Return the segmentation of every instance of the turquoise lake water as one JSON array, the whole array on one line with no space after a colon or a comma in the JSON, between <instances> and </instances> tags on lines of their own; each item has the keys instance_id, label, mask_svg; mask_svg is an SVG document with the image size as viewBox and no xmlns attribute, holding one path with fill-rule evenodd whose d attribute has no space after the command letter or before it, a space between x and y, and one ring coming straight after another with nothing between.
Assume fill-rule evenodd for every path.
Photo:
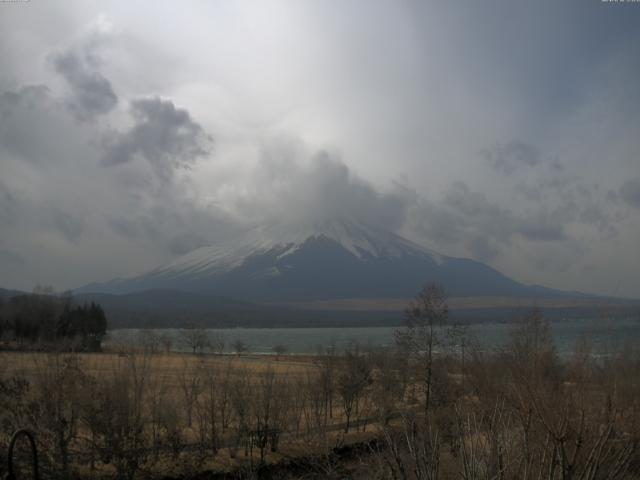
<instances>
[{"instance_id":1,"label":"turquoise lake water","mask_svg":"<svg viewBox=\"0 0 640 480\"><path fill-rule=\"evenodd\" d=\"M236 340L242 340L252 353L273 353L273 346L284 345L289 353L298 354L316 353L319 347L327 347L333 345L340 351L351 342L355 341L364 346L389 346L394 344L394 332L397 327L359 327L355 328L263 328L209 329L211 333L221 332L225 339L227 352L232 352L231 344ZM553 337L557 349L562 355L572 351L577 341L586 335L593 347L593 354L606 354L627 344L640 346L640 319L635 318L621 319L596 319L556 321L551 323ZM500 348L507 341L513 328L513 324L495 323L466 326L468 338L475 340L484 349ZM136 345L140 343L140 329L118 329L110 331L105 344L123 344ZM181 339L180 329L154 329L156 335L168 334L173 338L173 351L188 351L187 347Z\"/></svg>"}]
</instances>

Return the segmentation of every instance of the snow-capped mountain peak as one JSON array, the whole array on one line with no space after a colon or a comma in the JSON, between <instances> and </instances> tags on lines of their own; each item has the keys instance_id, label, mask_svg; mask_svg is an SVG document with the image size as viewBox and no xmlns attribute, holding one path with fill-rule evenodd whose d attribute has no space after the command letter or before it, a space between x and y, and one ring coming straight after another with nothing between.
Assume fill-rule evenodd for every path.
<instances>
[{"instance_id":1,"label":"snow-capped mountain peak","mask_svg":"<svg viewBox=\"0 0 640 480\"><path fill-rule=\"evenodd\" d=\"M199 248L145 274L115 280L102 284L93 284L80 290L86 292L127 293L152 289L203 292L251 301L281 302L349 298L410 298L427 282L441 282L451 295L515 295L532 291L488 266L472 260L443 256L387 230L350 219L332 219L325 221L312 221L294 224L275 224L251 229L231 242Z\"/></svg>"},{"instance_id":2,"label":"snow-capped mountain peak","mask_svg":"<svg viewBox=\"0 0 640 480\"><path fill-rule=\"evenodd\" d=\"M170 263L153 271L154 274L183 273L201 274L211 271L226 272L240 266L248 258L254 255L272 253L281 260L299 250L305 243L315 240L328 240L337 244L359 259L387 257L389 258L409 256L429 257L438 264L442 263L444 257L435 252L407 240L389 231L355 221L339 220L292 225L281 224L257 227L249 231L239 239L232 242L199 248L176 259Z\"/></svg>"}]
</instances>

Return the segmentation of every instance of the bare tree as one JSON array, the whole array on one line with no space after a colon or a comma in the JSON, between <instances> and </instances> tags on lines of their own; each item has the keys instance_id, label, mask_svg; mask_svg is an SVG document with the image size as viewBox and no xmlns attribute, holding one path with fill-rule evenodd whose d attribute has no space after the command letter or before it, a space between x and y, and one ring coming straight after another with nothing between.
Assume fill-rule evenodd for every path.
<instances>
[{"instance_id":1,"label":"bare tree","mask_svg":"<svg viewBox=\"0 0 640 480\"><path fill-rule=\"evenodd\" d=\"M467 404L458 401L455 409L458 440L457 444L460 457L459 474L465 480L485 480L504 479L509 472L510 466L509 432L512 426L508 424L508 417L503 399L497 399L492 409L488 407L477 412Z\"/></svg>"},{"instance_id":2,"label":"bare tree","mask_svg":"<svg viewBox=\"0 0 640 480\"><path fill-rule=\"evenodd\" d=\"M458 449L461 459L460 472L463 478L474 479L504 478L582 480L628 478L630 462L638 441L637 422L623 413L628 407L621 401L615 386L601 379L615 378L622 365L609 370L606 364L590 355L588 344L582 342L568 361L561 363L555 352L550 325L538 310L534 310L513 328L510 342L502 355L486 356L473 351L469 371L469 384L478 401L459 401L456 406L456 417L458 421Z\"/></svg>"},{"instance_id":3,"label":"bare tree","mask_svg":"<svg viewBox=\"0 0 640 480\"><path fill-rule=\"evenodd\" d=\"M315 360L319 368L319 377L317 380L322 396L323 413L324 417L322 423L325 429L329 419L333 417L333 401L335 393L336 382L337 360L335 353L335 349L333 346L326 349L326 351L320 351Z\"/></svg>"},{"instance_id":4,"label":"bare tree","mask_svg":"<svg viewBox=\"0 0 640 480\"><path fill-rule=\"evenodd\" d=\"M182 368L179 375L179 381L184 403L183 402L188 427L192 427L193 415L193 411L197 398L201 391L201 377L194 370L187 359L184 359Z\"/></svg>"},{"instance_id":5,"label":"bare tree","mask_svg":"<svg viewBox=\"0 0 640 480\"><path fill-rule=\"evenodd\" d=\"M302 389L306 397L304 404L303 415L306 426L306 434L310 437L314 431L324 433L326 430L327 419L326 410L326 387L320 380L320 376L317 372L307 371L302 380Z\"/></svg>"},{"instance_id":6,"label":"bare tree","mask_svg":"<svg viewBox=\"0 0 640 480\"><path fill-rule=\"evenodd\" d=\"M154 330L148 329L143 329L138 332L137 339L140 346L146 351L152 354L157 354L159 350L160 346L160 339L158 335Z\"/></svg>"},{"instance_id":7,"label":"bare tree","mask_svg":"<svg viewBox=\"0 0 640 480\"><path fill-rule=\"evenodd\" d=\"M222 431L221 424L224 418L225 411L228 383L223 380L224 373L215 367L201 365L199 369L199 375L201 379L202 387L202 394L196 403L198 414L200 418L200 437L202 445L208 444L213 455L217 455Z\"/></svg>"},{"instance_id":8,"label":"bare tree","mask_svg":"<svg viewBox=\"0 0 640 480\"><path fill-rule=\"evenodd\" d=\"M233 411L234 419L234 439L233 443L230 447L230 456L235 457L238 448L243 444L245 448L245 456L248 456L253 446L250 441L250 407L251 409L250 398L251 386L249 383L249 376L247 372L243 370L237 370L234 374L229 383L230 405Z\"/></svg>"},{"instance_id":9,"label":"bare tree","mask_svg":"<svg viewBox=\"0 0 640 480\"><path fill-rule=\"evenodd\" d=\"M149 431L151 438L151 443L155 462L159 460L161 448L166 438L165 432L166 422L166 412L170 409L170 405L166 405L170 394L169 386L165 375L154 375L147 383L147 413L149 417Z\"/></svg>"},{"instance_id":10,"label":"bare tree","mask_svg":"<svg viewBox=\"0 0 640 480\"><path fill-rule=\"evenodd\" d=\"M240 339L236 339L233 343L233 349L236 353L238 356L248 351L248 346L244 341Z\"/></svg>"},{"instance_id":11,"label":"bare tree","mask_svg":"<svg viewBox=\"0 0 640 480\"><path fill-rule=\"evenodd\" d=\"M116 468L118 479L133 479L136 473L144 464L149 453L147 436L144 430L149 418L145 415L146 382L150 375L150 357L145 355L138 357L134 353L115 364L113 371L102 375L99 381L93 382L95 390L90 394L91 401L85 404L86 411L83 417L87 425L87 429L94 433L95 443L105 463L113 462Z\"/></svg>"},{"instance_id":12,"label":"bare tree","mask_svg":"<svg viewBox=\"0 0 640 480\"><path fill-rule=\"evenodd\" d=\"M377 351L372 361L376 371L375 381L373 387L373 400L376 407L379 419L384 425L388 424L392 414L396 408L404 398L404 391L407 382L403 379L407 369L403 362L394 354L386 349Z\"/></svg>"},{"instance_id":13,"label":"bare tree","mask_svg":"<svg viewBox=\"0 0 640 480\"><path fill-rule=\"evenodd\" d=\"M305 376L296 376L289 383L289 387L291 407L289 414L290 422L292 426L292 430L295 434L296 438L300 433L300 429L303 417L308 407L309 399L310 395L307 389L307 384Z\"/></svg>"},{"instance_id":14,"label":"bare tree","mask_svg":"<svg viewBox=\"0 0 640 480\"><path fill-rule=\"evenodd\" d=\"M357 410L360 399L363 394L365 389L372 383L371 368L367 360L356 352L347 351L344 360L344 364L338 376L338 392L342 400L342 405L346 420L344 432L348 433L353 412Z\"/></svg>"},{"instance_id":15,"label":"bare tree","mask_svg":"<svg viewBox=\"0 0 640 480\"><path fill-rule=\"evenodd\" d=\"M165 354L169 354L171 351L173 344L173 337L167 333L163 333L159 338L159 341L162 346L163 350Z\"/></svg>"},{"instance_id":16,"label":"bare tree","mask_svg":"<svg viewBox=\"0 0 640 480\"><path fill-rule=\"evenodd\" d=\"M374 450L382 459L382 463L386 468L389 475L382 478L391 478L401 480L438 480L440 471L440 439L437 431L432 429L430 424L426 430L418 428L418 424L414 415L407 412L400 417L400 426L396 427L385 426L381 428L382 438L382 448Z\"/></svg>"},{"instance_id":17,"label":"bare tree","mask_svg":"<svg viewBox=\"0 0 640 480\"><path fill-rule=\"evenodd\" d=\"M223 355L226 344L226 340L224 334L221 332L215 332L210 336L209 345L213 352L219 355Z\"/></svg>"},{"instance_id":18,"label":"bare tree","mask_svg":"<svg viewBox=\"0 0 640 480\"><path fill-rule=\"evenodd\" d=\"M218 385L219 391L219 400L217 409L219 410L222 432L223 434L228 428L230 423L232 411L230 398L232 375L233 377L234 371L231 359L225 362L224 370L220 376Z\"/></svg>"},{"instance_id":19,"label":"bare tree","mask_svg":"<svg viewBox=\"0 0 640 480\"><path fill-rule=\"evenodd\" d=\"M549 324L538 310L534 310L514 331L509 350L511 363L512 387L509 392L522 432L522 456L520 471L521 476L533 478L541 468L551 478L566 480L601 478L626 478L631 455L638 441L629 425L620 422L620 411L623 407L614 389L608 390L606 385L598 385L594 367L586 345L578 349L569 363L561 368L555 352ZM626 429L627 435L615 434Z\"/></svg>"},{"instance_id":20,"label":"bare tree","mask_svg":"<svg viewBox=\"0 0 640 480\"><path fill-rule=\"evenodd\" d=\"M264 462L267 445L271 445L272 452L277 451L279 438L284 426L284 421L287 410L288 393L286 389L286 382L277 376L273 369L261 374L252 392L251 399L251 436L254 444L259 448L260 462Z\"/></svg>"},{"instance_id":21,"label":"bare tree","mask_svg":"<svg viewBox=\"0 0 640 480\"><path fill-rule=\"evenodd\" d=\"M35 428L55 449L57 460L54 464L59 464L61 468L61 473L64 478L68 478L70 474L69 457L69 449L72 442L76 439L81 410L81 393L84 381L84 375L80 368L78 355L74 354L66 354L54 353L46 356L45 363L36 362L36 379L34 387L37 395L36 401L32 403L32 417Z\"/></svg>"},{"instance_id":22,"label":"bare tree","mask_svg":"<svg viewBox=\"0 0 640 480\"><path fill-rule=\"evenodd\" d=\"M273 350L276 355L276 360L279 360L280 356L284 355L287 351L287 347L281 344L278 344L273 347Z\"/></svg>"},{"instance_id":23,"label":"bare tree","mask_svg":"<svg viewBox=\"0 0 640 480\"><path fill-rule=\"evenodd\" d=\"M423 407L424 421L427 423L432 399L434 356L438 349L443 349L451 345L457 331L449 325L447 298L442 286L431 284L426 286L410 304L405 312L405 328L396 330L396 340L399 348L412 358L418 370L418 380L423 389Z\"/></svg>"},{"instance_id":24,"label":"bare tree","mask_svg":"<svg viewBox=\"0 0 640 480\"><path fill-rule=\"evenodd\" d=\"M192 352L194 354L202 354L209 345L209 339L207 331L205 328L197 324L191 322L186 324L184 328L181 331L181 336L184 343Z\"/></svg>"}]
</instances>

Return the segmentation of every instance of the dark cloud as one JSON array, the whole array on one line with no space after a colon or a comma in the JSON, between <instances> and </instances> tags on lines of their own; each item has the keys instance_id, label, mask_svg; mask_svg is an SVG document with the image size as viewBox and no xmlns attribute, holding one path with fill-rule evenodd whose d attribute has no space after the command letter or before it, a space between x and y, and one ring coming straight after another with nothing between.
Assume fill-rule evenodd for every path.
<instances>
[{"instance_id":1,"label":"dark cloud","mask_svg":"<svg viewBox=\"0 0 640 480\"><path fill-rule=\"evenodd\" d=\"M0 153L3 149L6 155L14 155L34 163L43 163L50 152L46 146L50 129L49 114L57 109L48 87L41 85L25 85L16 89L0 93Z\"/></svg>"},{"instance_id":2,"label":"dark cloud","mask_svg":"<svg viewBox=\"0 0 640 480\"><path fill-rule=\"evenodd\" d=\"M461 181L455 181L446 192L442 203L467 216L476 217L485 217L489 218L506 217L507 211L489 202L484 194L479 192L473 192L465 182Z\"/></svg>"},{"instance_id":3,"label":"dark cloud","mask_svg":"<svg viewBox=\"0 0 640 480\"><path fill-rule=\"evenodd\" d=\"M614 224L614 220L611 215L607 214L601 206L595 203L586 203L582 208L579 214L579 220L586 224L593 225L602 233L607 237L611 238L618 234L618 230Z\"/></svg>"},{"instance_id":4,"label":"dark cloud","mask_svg":"<svg viewBox=\"0 0 640 480\"><path fill-rule=\"evenodd\" d=\"M502 247L502 243L488 236L477 233L471 235L464 240L469 252L469 256L475 259L482 259L486 260L495 258L499 254Z\"/></svg>"},{"instance_id":5,"label":"dark cloud","mask_svg":"<svg viewBox=\"0 0 640 480\"><path fill-rule=\"evenodd\" d=\"M47 229L55 232L71 243L77 243L83 231L84 222L80 216L62 210L58 204L38 204L31 198L23 193L20 194L0 183L0 221L3 225L12 227L23 226L34 226L38 229ZM0 243L4 237L0 232Z\"/></svg>"},{"instance_id":6,"label":"dark cloud","mask_svg":"<svg viewBox=\"0 0 640 480\"><path fill-rule=\"evenodd\" d=\"M24 265L28 262L24 257L10 250L0 248L0 269L2 266L19 267Z\"/></svg>"},{"instance_id":7,"label":"dark cloud","mask_svg":"<svg viewBox=\"0 0 640 480\"><path fill-rule=\"evenodd\" d=\"M193 121L188 111L175 106L172 101L155 97L132 100L130 110L136 124L128 132L115 134L107 141L102 161L103 165L115 165L131 162L138 156L145 159L151 166L157 175L164 180L169 180L173 175L174 169L187 167L200 157L208 156L211 146L211 138L197 122Z\"/></svg>"},{"instance_id":8,"label":"dark cloud","mask_svg":"<svg viewBox=\"0 0 640 480\"><path fill-rule=\"evenodd\" d=\"M585 243L573 238L571 238L561 243L550 243L538 244L536 249L525 251L525 256L528 268L534 268L542 272L549 273L556 275L573 269L589 254L589 248Z\"/></svg>"},{"instance_id":9,"label":"dark cloud","mask_svg":"<svg viewBox=\"0 0 640 480\"><path fill-rule=\"evenodd\" d=\"M15 220L16 212L16 201L14 196L7 187L0 183L0 221L3 225L8 226L12 224Z\"/></svg>"},{"instance_id":10,"label":"dark cloud","mask_svg":"<svg viewBox=\"0 0 640 480\"><path fill-rule=\"evenodd\" d=\"M49 244L57 241L51 232L77 247L95 236L97 231L103 230L96 218L110 218L107 228L132 244L146 244L150 249L172 255L183 253L204 245L210 245L235 231L234 225L219 207L203 204L185 185L176 181L166 182L172 177L174 169L190 165L198 157L209 152L210 139L201 126L193 121L186 110L175 107L171 101L155 98L134 100L130 108L134 126L129 130L111 137L113 150L106 152L97 147L95 140L106 136L98 122L76 124L63 102L48 87L41 85L28 85L0 94L0 154L3 158L0 188L0 222L8 228L0 232L0 242L4 240L16 255L21 255L26 247L20 237L40 242L45 253ZM94 199L87 195L86 187L100 170L101 153L115 153L119 147L129 163L136 156L147 161L158 175L149 175L146 169L135 168L123 173L126 182L116 170L112 175L104 175L92 190L108 194ZM27 177L39 185L37 193L20 182Z\"/></svg>"},{"instance_id":11,"label":"dark cloud","mask_svg":"<svg viewBox=\"0 0 640 480\"><path fill-rule=\"evenodd\" d=\"M557 212L549 212L543 211L531 217L525 217L516 222L516 227L513 232L531 241L546 242L555 242L565 240L567 236L565 231L566 223L562 220L562 215Z\"/></svg>"},{"instance_id":12,"label":"dark cloud","mask_svg":"<svg viewBox=\"0 0 640 480\"><path fill-rule=\"evenodd\" d=\"M563 172L565 171L565 167L556 157L550 164L551 170L557 173Z\"/></svg>"},{"instance_id":13,"label":"dark cloud","mask_svg":"<svg viewBox=\"0 0 640 480\"><path fill-rule=\"evenodd\" d=\"M138 239L148 242L161 243L173 255L183 254L203 246L208 246L220 241L225 240L242 228L238 223L225 212L214 206L197 206L185 199L170 199L160 196L149 200L153 203L152 207L109 217L108 222L112 229L120 235L133 239Z\"/></svg>"},{"instance_id":14,"label":"dark cloud","mask_svg":"<svg viewBox=\"0 0 640 480\"><path fill-rule=\"evenodd\" d=\"M322 222L328 219L343 218L358 220L364 223L392 230L399 230L405 223L410 205L415 201L415 193L398 183L393 183L387 191L380 190L353 173L337 154L324 151L310 152L302 145L280 139L272 142L264 148L252 176L235 198L234 203L240 217L257 222L282 221L291 223Z\"/></svg>"},{"instance_id":15,"label":"dark cloud","mask_svg":"<svg viewBox=\"0 0 640 480\"><path fill-rule=\"evenodd\" d=\"M614 224L616 219L605 209L608 202L617 202L617 193L610 191L603 194L598 183L592 183L588 184L581 181L580 177L567 175L560 171L556 173L545 172L532 181L520 181L513 186L514 192L526 200L528 205L538 204L539 212L531 217L539 221L539 231L530 231L529 227L524 227L528 237L553 240L564 238L561 225L576 222L593 226L606 238L611 238L616 235L618 231ZM545 206L551 201L554 206L552 210ZM549 220L549 216L555 217L555 220ZM540 212L547 212L541 216Z\"/></svg>"},{"instance_id":16,"label":"dark cloud","mask_svg":"<svg viewBox=\"0 0 640 480\"><path fill-rule=\"evenodd\" d=\"M50 61L56 72L62 76L70 89L70 95L66 102L68 106L79 121L89 120L109 112L117 105L118 99L109 80L99 72L100 62L95 42L84 45L71 47L63 52L50 55Z\"/></svg>"},{"instance_id":17,"label":"dark cloud","mask_svg":"<svg viewBox=\"0 0 640 480\"><path fill-rule=\"evenodd\" d=\"M539 202L543 200L544 196L544 190L541 185L537 184L532 185L526 182L519 182L513 186L513 190L515 194L522 197L530 202Z\"/></svg>"},{"instance_id":18,"label":"dark cloud","mask_svg":"<svg viewBox=\"0 0 640 480\"><path fill-rule=\"evenodd\" d=\"M483 149L480 153L490 164L495 170L507 175L511 175L521 168L534 167L541 163L541 155L537 147L519 140L514 140L504 144L496 144L492 149Z\"/></svg>"},{"instance_id":19,"label":"dark cloud","mask_svg":"<svg viewBox=\"0 0 640 480\"><path fill-rule=\"evenodd\" d=\"M640 181L639 177L634 179L628 180L620 187L618 195L625 203L631 206L636 208L640 208Z\"/></svg>"},{"instance_id":20,"label":"dark cloud","mask_svg":"<svg viewBox=\"0 0 640 480\"><path fill-rule=\"evenodd\" d=\"M513 185L513 191L518 195L530 201L534 201L541 202L550 197L559 197L566 202L572 202L576 201L576 197L582 197L579 201L591 200L598 189L597 185L587 185L581 182L580 177L573 175L569 175L561 171L543 172L537 172L537 175L527 175L527 180L519 182Z\"/></svg>"},{"instance_id":21,"label":"dark cloud","mask_svg":"<svg viewBox=\"0 0 640 480\"><path fill-rule=\"evenodd\" d=\"M458 181L451 184L441 199L433 200L422 199L417 207L413 209L411 218L412 228L428 243L437 248L444 246L462 248L467 254L477 259L485 260L495 257L502 246L509 242L514 229L515 219L510 212L490 203L482 193L472 192L464 182Z\"/></svg>"},{"instance_id":22,"label":"dark cloud","mask_svg":"<svg viewBox=\"0 0 640 480\"><path fill-rule=\"evenodd\" d=\"M25 85L14 91L5 91L0 94L0 116L4 117L13 114L17 108L34 108L49 100L50 91L48 87L44 85Z\"/></svg>"},{"instance_id":23,"label":"dark cloud","mask_svg":"<svg viewBox=\"0 0 640 480\"><path fill-rule=\"evenodd\" d=\"M464 182L458 181L452 183L441 198L432 200L420 199L411 210L409 228L435 247L446 249L456 245L465 254L481 260L490 260L512 244L517 237L536 244L561 244L572 241L567 228L572 224L595 225L599 231L608 236L615 235L615 229L610 220L598 204L591 202L578 203L570 200L558 202L552 207L536 203L523 212L501 206L489 200L485 194L474 191Z\"/></svg>"},{"instance_id":24,"label":"dark cloud","mask_svg":"<svg viewBox=\"0 0 640 480\"><path fill-rule=\"evenodd\" d=\"M81 219L65 212L54 211L51 215L52 225L69 241L73 243L77 243L83 231L83 223Z\"/></svg>"}]
</instances>

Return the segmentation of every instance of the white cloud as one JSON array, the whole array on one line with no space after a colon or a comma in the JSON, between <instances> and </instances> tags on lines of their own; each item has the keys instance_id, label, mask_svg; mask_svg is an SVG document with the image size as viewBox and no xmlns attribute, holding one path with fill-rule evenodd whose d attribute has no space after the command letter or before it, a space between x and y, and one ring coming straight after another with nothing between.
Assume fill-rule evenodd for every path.
<instances>
[{"instance_id":1,"label":"white cloud","mask_svg":"<svg viewBox=\"0 0 640 480\"><path fill-rule=\"evenodd\" d=\"M0 50L0 217L11 227L0 232L1 284L25 287L44 281L65 287L147 268L188 249L216 241L264 218L288 220L345 213L401 231L444 252L483 259L520 279L563 288L601 291L611 275L621 279L621 294L640 296L635 279L639 265L633 242L640 234L634 179L637 175L639 105L634 82L640 70L637 53L639 10L573 1L553 4L349 2L338 11L325 2L283 2L265 6L240 3L132 3L119 1L96 5L78 1L67 5L37 4L5 11L0 18L1 44L22 46Z\"/></svg>"}]
</instances>

